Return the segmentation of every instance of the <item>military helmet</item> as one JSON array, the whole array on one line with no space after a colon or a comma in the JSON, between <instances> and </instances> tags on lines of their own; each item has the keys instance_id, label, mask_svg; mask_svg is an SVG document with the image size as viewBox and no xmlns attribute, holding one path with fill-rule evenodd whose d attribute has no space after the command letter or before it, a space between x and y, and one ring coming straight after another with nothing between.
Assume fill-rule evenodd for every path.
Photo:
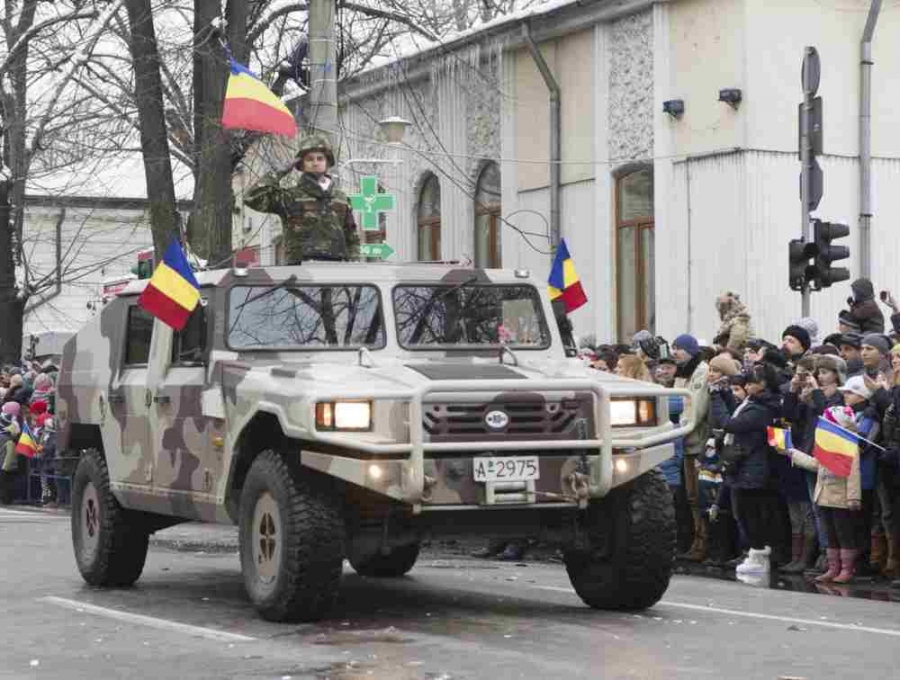
<instances>
[{"instance_id":1,"label":"military helmet","mask_svg":"<svg viewBox=\"0 0 900 680\"><path fill-rule=\"evenodd\" d=\"M335 166L335 159L331 145L328 139L322 135L308 135L302 139L296 155L298 165L305 154L312 151L320 151L325 154L329 167Z\"/></svg>"}]
</instances>

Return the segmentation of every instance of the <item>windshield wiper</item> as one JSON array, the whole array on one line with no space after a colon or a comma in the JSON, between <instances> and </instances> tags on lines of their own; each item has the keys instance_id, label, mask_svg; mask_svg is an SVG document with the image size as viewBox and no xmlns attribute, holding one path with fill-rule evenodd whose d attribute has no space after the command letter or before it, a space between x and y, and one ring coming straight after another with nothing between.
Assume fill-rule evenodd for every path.
<instances>
[{"instance_id":1,"label":"windshield wiper","mask_svg":"<svg viewBox=\"0 0 900 680\"><path fill-rule=\"evenodd\" d=\"M234 309L239 310L247 305L271 294L297 281L297 276L293 274L280 282L258 294L247 299Z\"/></svg>"}]
</instances>

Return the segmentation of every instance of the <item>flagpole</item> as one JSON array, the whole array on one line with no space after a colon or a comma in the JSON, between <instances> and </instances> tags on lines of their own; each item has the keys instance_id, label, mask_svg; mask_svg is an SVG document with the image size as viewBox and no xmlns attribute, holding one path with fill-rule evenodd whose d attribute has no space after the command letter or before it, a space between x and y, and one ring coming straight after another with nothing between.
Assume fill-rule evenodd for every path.
<instances>
[{"instance_id":1,"label":"flagpole","mask_svg":"<svg viewBox=\"0 0 900 680\"><path fill-rule=\"evenodd\" d=\"M863 441L872 446L882 451L886 451L886 449L858 434L835 423L828 420L821 416L818 416L818 419L826 423L830 426L834 427L852 436L858 440Z\"/></svg>"}]
</instances>

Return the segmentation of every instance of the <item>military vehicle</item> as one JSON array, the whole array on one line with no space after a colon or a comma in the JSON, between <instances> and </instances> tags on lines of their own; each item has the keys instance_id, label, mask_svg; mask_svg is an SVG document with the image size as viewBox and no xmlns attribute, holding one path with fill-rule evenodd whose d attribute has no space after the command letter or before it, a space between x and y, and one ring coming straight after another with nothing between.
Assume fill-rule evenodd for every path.
<instances>
[{"instance_id":1,"label":"military vehicle","mask_svg":"<svg viewBox=\"0 0 900 680\"><path fill-rule=\"evenodd\" d=\"M450 264L307 263L297 266L199 271L202 301L180 333L149 316L136 302L147 281L133 281L64 347L58 386L60 448L82 452L73 483L72 536L78 569L89 585L126 587L140 578L151 532L188 520L238 524L241 565L248 595L264 619L313 621L326 615L338 592L345 558L361 576L398 578L414 566L423 540L440 536L535 537L560 547L574 589L591 608L638 609L654 605L667 588L673 566L675 523L670 493L656 465L673 455L673 440L690 432L690 423L675 429L668 419L667 397L677 392L593 371L574 356L568 321L549 301L544 283L524 270L481 270Z\"/></svg>"}]
</instances>

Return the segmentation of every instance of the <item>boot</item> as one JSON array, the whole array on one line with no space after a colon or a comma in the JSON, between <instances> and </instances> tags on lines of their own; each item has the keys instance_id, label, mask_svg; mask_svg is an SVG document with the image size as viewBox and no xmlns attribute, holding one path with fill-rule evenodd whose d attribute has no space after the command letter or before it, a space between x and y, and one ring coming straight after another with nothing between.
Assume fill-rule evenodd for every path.
<instances>
[{"instance_id":1,"label":"boot","mask_svg":"<svg viewBox=\"0 0 900 680\"><path fill-rule=\"evenodd\" d=\"M896 532L889 532L886 534L887 544L887 558L883 572L884 576L888 578L896 578L900 577L900 533Z\"/></svg>"},{"instance_id":2,"label":"boot","mask_svg":"<svg viewBox=\"0 0 900 680\"><path fill-rule=\"evenodd\" d=\"M703 562L706 556L707 551L708 533L708 519L701 517L697 525L697 536L694 544L686 557L687 561L698 562Z\"/></svg>"},{"instance_id":3,"label":"boot","mask_svg":"<svg viewBox=\"0 0 900 680\"><path fill-rule=\"evenodd\" d=\"M778 568L778 571L786 573L801 573L803 566L800 561L804 545L804 539L803 534L792 534L792 558L789 563Z\"/></svg>"},{"instance_id":4,"label":"boot","mask_svg":"<svg viewBox=\"0 0 900 680\"><path fill-rule=\"evenodd\" d=\"M871 534L871 543L869 563L872 569L877 572L882 571L886 565L888 548L885 534Z\"/></svg>"},{"instance_id":5,"label":"boot","mask_svg":"<svg viewBox=\"0 0 900 680\"><path fill-rule=\"evenodd\" d=\"M770 566L771 548L767 546L763 549L759 550L751 548L748 555L747 559L736 568L736 573L741 574L759 574L769 572Z\"/></svg>"},{"instance_id":6,"label":"boot","mask_svg":"<svg viewBox=\"0 0 900 680\"><path fill-rule=\"evenodd\" d=\"M856 565L856 561L859 555L859 551L855 549L841 549L840 554L841 566L841 570L839 575L833 579L833 583L847 583L852 580L855 572Z\"/></svg>"},{"instance_id":7,"label":"boot","mask_svg":"<svg viewBox=\"0 0 900 680\"><path fill-rule=\"evenodd\" d=\"M690 559L689 556L696 553L700 539L701 528L700 530L701 516L697 507L691 507L693 534L693 539L690 547L687 552L678 555L678 558L683 559Z\"/></svg>"},{"instance_id":8,"label":"boot","mask_svg":"<svg viewBox=\"0 0 900 680\"><path fill-rule=\"evenodd\" d=\"M523 559L528 546L527 540L512 540L506 547L498 559L505 561L519 561Z\"/></svg>"},{"instance_id":9,"label":"boot","mask_svg":"<svg viewBox=\"0 0 900 680\"><path fill-rule=\"evenodd\" d=\"M833 581L841 572L841 551L836 548L829 548L826 550L828 569L822 574L814 579L816 583L828 583Z\"/></svg>"}]
</instances>

